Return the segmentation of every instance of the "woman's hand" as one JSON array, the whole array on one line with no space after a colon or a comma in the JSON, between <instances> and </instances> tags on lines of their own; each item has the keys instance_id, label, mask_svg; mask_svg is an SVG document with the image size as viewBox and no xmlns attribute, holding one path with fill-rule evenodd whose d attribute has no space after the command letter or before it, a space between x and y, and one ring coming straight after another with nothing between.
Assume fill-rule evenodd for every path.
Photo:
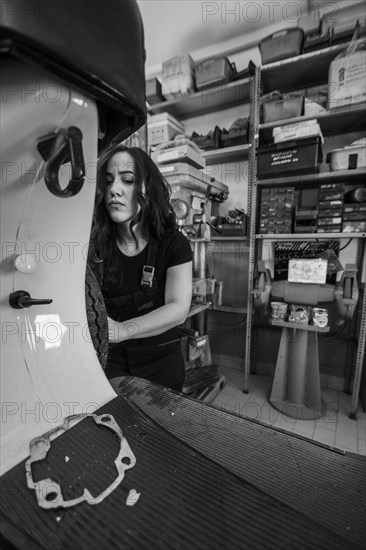
<instances>
[{"instance_id":1,"label":"woman's hand","mask_svg":"<svg viewBox=\"0 0 366 550\"><path fill-rule=\"evenodd\" d=\"M138 330L138 326L136 322L132 321L118 322L108 317L107 318L108 322L109 342L114 343L118 343L130 339Z\"/></svg>"}]
</instances>

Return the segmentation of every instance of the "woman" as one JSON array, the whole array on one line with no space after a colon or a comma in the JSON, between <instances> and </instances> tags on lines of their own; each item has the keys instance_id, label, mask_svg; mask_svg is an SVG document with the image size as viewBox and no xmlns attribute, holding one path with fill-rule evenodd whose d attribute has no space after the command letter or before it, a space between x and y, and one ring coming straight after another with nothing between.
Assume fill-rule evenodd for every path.
<instances>
[{"instance_id":1,"label":"woman","mask_svg":"<svg viewBox=\"0 0 366 550\"><path fill-rule=\"evenodd\" d=\"M107 378L129 375L145 378L181 392L184 380L184 362L181 351L178 327L186 318L190 307L192 291L192 255L190 243L177 229L174 212L170 202L170 191L168 185L149 156L142 149L117 146L102 157L98 164L97 195L90 247L89 260L101 286L108 314L109 336L109 349L106 371Z\"/></svg>"}]
</instances>

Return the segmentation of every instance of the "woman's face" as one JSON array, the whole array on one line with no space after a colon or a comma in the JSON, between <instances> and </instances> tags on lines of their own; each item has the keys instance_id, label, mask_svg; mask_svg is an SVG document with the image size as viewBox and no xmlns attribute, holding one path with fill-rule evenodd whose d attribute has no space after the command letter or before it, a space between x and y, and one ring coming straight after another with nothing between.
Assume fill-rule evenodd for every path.
<instances>
[{"instance_id":1,"label":"woman's face","mask_svg":"<svg viewBox=\"0 0 366 550\"><path fill-rule=\"evenodd\" d=\"M136 198L136 173L135 164L132 156L127 152L123 151L114 154L107 163L106 168L106 185L105 202L106 208L112 220L116 223L129 223L136 215L140 208Z\"/></svg>"}]
</instances>

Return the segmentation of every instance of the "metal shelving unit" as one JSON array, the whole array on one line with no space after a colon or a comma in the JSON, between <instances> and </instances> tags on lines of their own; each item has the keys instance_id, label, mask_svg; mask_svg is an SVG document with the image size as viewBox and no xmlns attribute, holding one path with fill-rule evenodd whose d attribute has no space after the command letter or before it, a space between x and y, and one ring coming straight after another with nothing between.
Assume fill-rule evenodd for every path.
<instances>
[{"instance_id":1,"label":"metal shelving unit","mask_svg":"<svg viewBox=\"0 0 366 550\"><path fill-rule=\"evenodd\" d=\"M258 188L263 186L268 187L284 187L291 186L302 189L306 186L309 187L330 183L344 182L346 180L351 184L365 181L366 177L366 169L362 168L361 169L332 171L326 172L314 173L296 176L268 179L258 179L257 184Z\"/></svg>"},{"instance_id":2,"label":"metal shelving unit","mask_svg":"<svg viewBox=\"0 0 366 550\"><path fill-rule=\"evenodd\" d=\"M205 151L203 155L206 161L206 165L218 164L219 163L241 161L248 159L250 144L244 144L235 146L210 150Z\"/></svg>"},{"instance_id":3,"label":"metal shelving unit","mask_svg":"<svg viewBox=\"0 0 366 550\"><path fill-rule=\"evenodd\" d=\"M210 88L172 100L159 103L149 107L149 114L158 114L166 111L178 119L185 119L225 109L229 107L240 105L249 101L250 85L250 79L246 78Z\"/></svg>"},{"instance_id":4,"label":"metal shelving unit","mask_svg":"<svg viewBox=\"0 0 366 550\"><path fill-rule=\"evenodd\" d=\"M363 288L358 306L360 319L359 324L357 349L353 372L352 402L350 414L351 419L356 417L366 343L366 294L365 285L361 285L362 268L365 262L365 249L366 233L327 233L257 234L257 194L260 188L269 187L293 186L298 189L313 188L328 183L345 182L349 184L365 182L366 170L362 169L333 172L324 172L288 177L283 177L268 179L257 179L256 152L260 134L263 139L271 139L273 127L317 118L324 136L329 136L364 130L366 104L364 103L331 110L317 115L306 116L263 124L259 124L259 97L261 92L265 93L275 90L289 92L327 83L329 67L332 60L346 47L343 43L335 46L270 64L257 69L251 92L251 149L249 153L249 185L251 192L249 251L248 308L246 335L246 349L244 367L244 392L248 393L249 376L252 364L253 330L253 320L254 316L253 299L254 280L256 261L261 258L263 241L328 240L338 240L357 239L357 264L360 268L358 276L358 285Z\"/></svg>"}]
</instances>

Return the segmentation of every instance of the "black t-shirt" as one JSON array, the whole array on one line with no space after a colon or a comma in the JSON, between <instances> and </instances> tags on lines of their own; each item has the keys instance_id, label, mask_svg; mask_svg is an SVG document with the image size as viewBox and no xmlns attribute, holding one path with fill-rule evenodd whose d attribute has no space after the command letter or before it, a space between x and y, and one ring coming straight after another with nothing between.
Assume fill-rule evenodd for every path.
<instances>
[{"instance_id":1,"label":"black t-shirt","mask_svg":"<svg viewBox=\"0 0 366 550\"><path fill-rule=\"evenodd\" d=\"M158 288L164 304L166 273L168 268L192 261L192 252L190 242L182 233L175 229L167 235L159 244L156 252L155 261L155 275ZM135 256L126 256L118 249L116 253L117 270L121 275L121 280L116 284L102 285L102 293L105 298L112 298L132 293L141 289L141 280L143 267L146 263L148 245L142 252Z\"/></svg>"}]
</instances>

